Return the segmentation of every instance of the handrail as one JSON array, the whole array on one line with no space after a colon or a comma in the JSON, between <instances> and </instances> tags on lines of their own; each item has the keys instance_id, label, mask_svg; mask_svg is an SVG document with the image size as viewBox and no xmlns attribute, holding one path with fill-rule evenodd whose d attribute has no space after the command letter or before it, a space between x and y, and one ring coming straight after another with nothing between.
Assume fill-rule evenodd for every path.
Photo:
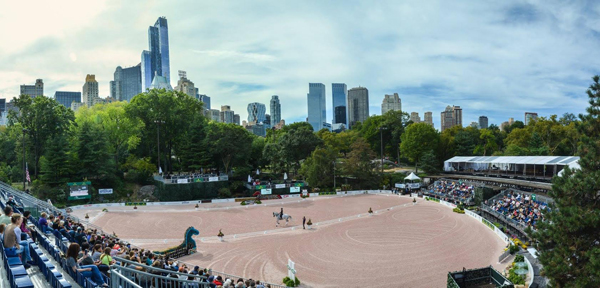
<instances>
[{"instance_id":1,"label":"handrail","mask_svg":"<svg viewBox=\"0 0 600 288\"><path fill-rule=\"evenodd\" d=\"M162 285L168 287L181 287L182 285L185 287L198 287L209 288L209 282L201 282L194 280L187 280L187 277L191 277L195 275L191 274L186 274L184 275L186 279L181 279L178 277L176 278L153 274L146 272L140 271L136 269L128 267L116 265L111 265L111 273L115 272L115 270L122 270L117 272L125 271L129 273L123 273L125 278L129 278L127 274L136 275L142 275L150 278L149 282L153 282L156 284L152 287L161 287L158 282L163 282L180 283L180 285Z\"/></svg>"},{"instance_id":2,"label":"handrail","mask_svg":"<svg viewBox=\"0 0 600 288\"><path fill-rule=\"evenodd\" d=\"M115 257L113 258L119 262L130 264L142 267L149 271L151 270L153 271L157 271L162 273L166 273L173 274L181 276L191 277L203 279L203 280L208 278L205 276L189 274L176 271L153 267L145 264L129 260L119 257ZM180 262L186 264L188 263Z\"/></svg>"},{"instance_id":3,"label":"handrail","mask_svg":"<svg viewBox=\"0 0 600 288\"><path fill-rule=\"evenodd\" d=\"M116 287L127 288L133 287L134 288L142 288L142 287L131 280L117 271L117 269L111 269L111 282L114 286L116 282L117 283ZM121 285L121 284L119 280L121 280L125 281L128 285Z\"/></svg>"}]
</instances>

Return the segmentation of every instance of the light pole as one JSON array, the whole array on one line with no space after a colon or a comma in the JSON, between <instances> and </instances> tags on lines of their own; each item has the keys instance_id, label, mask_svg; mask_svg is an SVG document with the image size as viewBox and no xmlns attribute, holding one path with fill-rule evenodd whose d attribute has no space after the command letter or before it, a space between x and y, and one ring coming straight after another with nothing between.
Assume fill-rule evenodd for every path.
<instances>
[{"instance_id":1,"label":"light pole","mask_svg":"<svg viewBox=\"0 0 600 288\"><path fill-rule=\"evenodd\" d=\"M164 123L164 121L160 120L156 120L154 121L157 125L157 153L158 165L159 175L161 174L160 171L161 170L160 161L160 124Z\"/></svg>"},{"instance_id":2,"label":"light pole","mask_svg":"<svg viewBox=\"0 0 600 288\"><path fill-rule=\"evenodd\" d=\"M24 128L22 129L23 135L23 140L22 138L23 146L23 191L27 190L26 189L26 169L25 150L25 135L28 130Z\"/></svg>"}]
</instances>

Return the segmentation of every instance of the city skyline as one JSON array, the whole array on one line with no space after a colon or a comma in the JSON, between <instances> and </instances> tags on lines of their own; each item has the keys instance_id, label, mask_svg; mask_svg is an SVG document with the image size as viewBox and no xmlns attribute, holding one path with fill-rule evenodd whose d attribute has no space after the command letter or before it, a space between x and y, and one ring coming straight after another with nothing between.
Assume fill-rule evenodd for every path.
<instances>
[{"instance_id":1,"label":"city skyline","mask_svg":"<svg viewBox=\"0 0 600 288\"><path fill-rule=\"evenodd\" d=\"M139 64L141 51L148 49L148 26L164 15L169 21L170 66L171 71L186 70L201 94L209 95L215 107L231 105L233 111L244 111L249 102L269 103L271 95L278 95L283 103L281 115L289 123L306 120L306 83L345 83L350 87L364 86L370 90L369 115L379 114L381 101L385 94L399 93L405 111L434 111L433 122L440 123L439 113L448 105L459 105L465 110L463 124L477 121L480 115L488 116L490 124L500 125L508 115L520 120L526 112L532 111L544 116L568 112L581 113L587 105L585 91L598 67L596 24L578 19L595 19L598 4L527 4L519 2L483 3L473 1L459 5L434 2L399 4L395 2L356 2L349 6L349 16L364 10L365 23L355 25L348 16L321 17L335 4L310 1L294 4L294 10L284 3L271 2L247 3L182 2L177 5L102 1L84 6L70 4L66 10L44 2L32 9L23 3L8 3L0 14L0 36L11 44L0 47L0 75L5 76L0 84L0 98L10 99L18 94L20 85L31 85L37 79L44 79L44 94L51 97L55 91L80 91L86 74L95 74L101 97L110 96L109 83L117 66L128 67ZM18 19L22 11L29 11L32 17L17 30L7 24ZM327 123L333 118L331 90L326 92ZM58 19L47 24L44 15ZM111 25L96 25L100 19ZM172 74L170 85L176 85ZM270 25L276 21L282 25Z\"/></svg>"}]
</instances>

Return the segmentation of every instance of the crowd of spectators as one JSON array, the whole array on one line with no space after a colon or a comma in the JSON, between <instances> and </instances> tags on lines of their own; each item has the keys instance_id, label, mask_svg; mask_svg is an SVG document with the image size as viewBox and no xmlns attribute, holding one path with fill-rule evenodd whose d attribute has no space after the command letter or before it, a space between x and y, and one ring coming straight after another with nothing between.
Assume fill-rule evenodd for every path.
<instances>
[{"instance_id":1,"label":"crowd of spectators","mask_svg":"<svg viewBox=\"0 0 600 288\"><path fill-rule=\"evenodd\" d=\"M506 218L511 219L525 226L532 227L536 227L537 222L542 221L544 217L543 213L548 207L547 203L534 200L530 194L520 193L514 191L510 191L504 195L502 199L496 200L497 199L491 200L488 204L487 200L485 204L490 206L493 210L505 216Z\"/></svg>"},{"instance_id":2,"label":"crowd of spectators","mask_svg":"<svg viewBox=\"0 0 600 288\"><path fill-rule=\"evenodd\" d=\"M463 202L469 202L468 200L474 198L474 193L475 187L466 183L454 181L445 180L441 180L434 183L433 192L447 196L452 198L461 200Z\"/></svg>"}]
</instances>

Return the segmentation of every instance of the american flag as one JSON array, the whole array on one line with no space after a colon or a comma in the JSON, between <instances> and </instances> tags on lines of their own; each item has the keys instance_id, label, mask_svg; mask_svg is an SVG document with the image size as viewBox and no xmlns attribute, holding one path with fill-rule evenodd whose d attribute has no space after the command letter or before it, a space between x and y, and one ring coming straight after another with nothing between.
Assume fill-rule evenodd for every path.
<instances>
[{"instance_id":1,"label":"american flag","mask_svg":"<svg viewBox=\"0 0 600 288\"><path fill-rule=\"evenodd\" d=\"M30 184L31 182L31 181L28 169L28 163L26 163L26 172L25 170L26 175L26 179Z\"/></svg>"}]
</instances>

